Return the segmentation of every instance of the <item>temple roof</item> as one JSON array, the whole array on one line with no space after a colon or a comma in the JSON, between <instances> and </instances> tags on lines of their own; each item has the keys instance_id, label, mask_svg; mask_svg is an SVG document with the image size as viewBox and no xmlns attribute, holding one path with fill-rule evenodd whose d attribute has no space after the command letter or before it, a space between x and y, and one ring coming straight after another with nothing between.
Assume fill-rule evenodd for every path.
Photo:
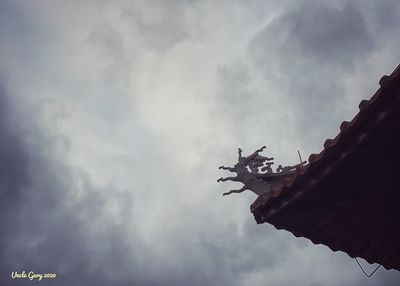
<instances>
[{"instance_id":1,"label":"temple roof","mask_svg":"<svg viewBox=\"0 0 400 286\"><path fill-rule=\"evenodd\" d=\"M361 101L358 114L350 121L342 121L339 134L333 139L327 139L321 153L310 155L308 164L297 169L295 175L286 179L283 184L275 187L272 191L259 196L250 207L257 223L270 223L278 229L284 229L291 232L296 236L308 238L315 244L323 244L335 251L343 251L352 257L361 257L370 263L380 263L386 268L400 270L400 144L400 65L389 76L383 76L379 82L380 87L371 99Z\"/></svg>"}]
</instances>

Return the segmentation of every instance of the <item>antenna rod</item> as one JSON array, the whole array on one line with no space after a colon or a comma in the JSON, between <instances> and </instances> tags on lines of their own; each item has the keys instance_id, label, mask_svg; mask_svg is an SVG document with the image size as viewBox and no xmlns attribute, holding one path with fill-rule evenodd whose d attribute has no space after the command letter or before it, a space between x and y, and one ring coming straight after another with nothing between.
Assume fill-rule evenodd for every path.
<instances>
[{"instance_id":1,"label":"antenna rod","mask_svg":"<svg viewBox=\"0 0 400 286\"><path fill-rule=\"evenodd\" d=\"M303 165L303 163L299 150L298 151L299 158L300 160L300 164Z\"/></svg>"}]
</instances>

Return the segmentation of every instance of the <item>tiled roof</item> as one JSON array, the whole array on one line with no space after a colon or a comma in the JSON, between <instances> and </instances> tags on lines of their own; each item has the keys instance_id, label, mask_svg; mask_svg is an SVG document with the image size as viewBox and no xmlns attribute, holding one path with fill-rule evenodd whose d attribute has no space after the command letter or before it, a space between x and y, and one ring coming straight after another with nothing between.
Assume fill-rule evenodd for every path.
<instances>
[{"instance_id":1,"label":"tiled roof","mask_svg":"<svg viewBox=\"0 0 400 286\"><path fill-rule=\"evenodd\" d=\"M258 224L268 222L279 228L287 229L297 236L307 237L315 243L322 243L334 250L343 250L353 257L362 257L371 263L380 262L388 269L393 268L400 270L400 231L393 224L393 219L400 219L400 213L393 214L371 198L375 196L374 191L387 204L386 200L395 195L395 201L400 199L399 193L391 190L399 187L398 182L386 187L380 180L385 180L387 174L400 174L400 169L393 160L399 153L395 145L400 146L400 65L388 76L383 76L379 82L380 87L370 100L363 100L359 105L360 112L350 121L342 121L339 134L333 139L327 139L321 153L310 155L308 164L296 170L296 175L285 180L283 184L272 191L259 196L251 206L251 210ZM346 208L338 207L340 199L346 201ZM324 209L317 209L314 204L319 204L323 201ZM390 213L388 221L384 221L387 213ZM376 208L380 211L378 215L374 212ZM305 220L300 220L303 214ZM399 254L392 255L395 251ZM382 164L386 166L378 168Z\"/></svg>"}]
</instances>

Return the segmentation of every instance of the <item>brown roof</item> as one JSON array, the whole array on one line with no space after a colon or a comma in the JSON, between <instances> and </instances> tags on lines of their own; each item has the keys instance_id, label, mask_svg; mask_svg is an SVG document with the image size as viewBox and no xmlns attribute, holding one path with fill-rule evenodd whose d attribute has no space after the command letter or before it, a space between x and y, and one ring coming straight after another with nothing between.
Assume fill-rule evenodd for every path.
<instances>
[{"instance_id":1,"label":"brown roof","mask_svg":"<svg viewBox=\"0 0 400 286\"><path fill-rule=\"evenodd\" d=\"M399 227L400 213L400 184L398 178L400 174L400 111L400 66L389 76L383 76L379 82L380 87L370 100L363 100L359 105L360 112L349 122L345 121L341 124L339 134L333 139L327 139L324 144L324 149L318 154L310 155L308 164L296 170L296 175L287 179L282 186L276 188L271 192L260 195L250 207L258 224L267 222L279 229L286 229L295 235L308 238L315 243L322 243L335 251L340 250L346 252L352 257L361 257L372 263L382 263L385 268L400 270L400 231Z\"/></svg>"}]
</instances>

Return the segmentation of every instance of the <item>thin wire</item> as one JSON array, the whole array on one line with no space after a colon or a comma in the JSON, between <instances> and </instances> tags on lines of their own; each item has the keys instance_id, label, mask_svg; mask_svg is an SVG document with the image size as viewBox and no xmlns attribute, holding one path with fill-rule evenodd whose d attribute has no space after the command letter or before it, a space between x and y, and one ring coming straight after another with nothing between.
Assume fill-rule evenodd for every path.
<instances>
[{"instance_id":1,"label":"thin wire","mask_svg":"<svg viewBox=\"0 0 400 286\"><path fill-rule=\"evenodd\" d=\"M380 264L374 269L372 273L368 275L363 268L357 259L358 258L354 258L356 261L358 265L362 271L365 275L365 276L370 277L379 269L382 264Z\"/></svg>"},{"instance_id":2,"label":"thin wire","mask_svg":"<svg viewBox=\"0 0 400 286\"><path fill-rule=\"evenodd\" d=\"M389 252L387 256L382 260L381 264L377 266L375 270L369 275L366 273L359 262L356 257L354 258L364 274L368 277L370 277L379 269L382 264L386 262L391 255L395 252L400 245L400 241L393 249L391 252Z\"/></svg>"}]
</instances>

